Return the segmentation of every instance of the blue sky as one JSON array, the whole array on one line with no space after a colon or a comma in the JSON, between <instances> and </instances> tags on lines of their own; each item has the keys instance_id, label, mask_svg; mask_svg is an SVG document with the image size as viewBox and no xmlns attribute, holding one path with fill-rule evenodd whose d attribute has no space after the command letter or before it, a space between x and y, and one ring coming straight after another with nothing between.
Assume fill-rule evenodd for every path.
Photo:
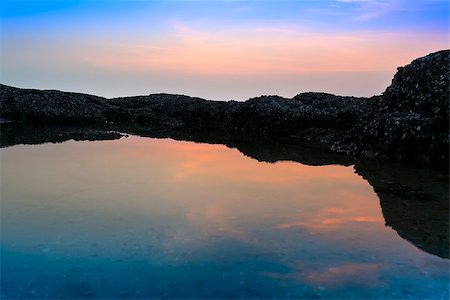
<instances>
[{"instance_id":1,"label":"blue sky","mask_svg":"<svg viewBox=\"0 0 450 300\"><path fill-rule=\"evenodd\" d=\"M100 0L57 0L49 1L27 0L2 0L2 8L1 13L2 21L20 27L26 27L31 24L52 25L70 21L70 26L76 26L78 21L83 21L98 28L99 22L125 22L127 27L138 25L145 18L153 18L149 22L154 23L170 19L177 19L183 21L209 21L217 26L221 23L230 23L235 22L234 26L263 23L285 23L302 25L316 26L333 30L393 29L436 30L448 30L449 2L441 0L332 0L298 1L162 1L130 0L126 1L114 0L110 1ZM105 26L111 26L111 23L106 23Z\"/></svg>"}]
</instances>

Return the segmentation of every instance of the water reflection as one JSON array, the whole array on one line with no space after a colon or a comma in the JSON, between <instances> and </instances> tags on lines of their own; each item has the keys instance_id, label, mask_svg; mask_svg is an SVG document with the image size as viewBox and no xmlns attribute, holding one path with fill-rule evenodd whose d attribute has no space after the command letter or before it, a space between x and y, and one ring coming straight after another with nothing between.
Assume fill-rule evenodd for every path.
<instances>
[{"instance_id":1,"label":"water reflection","mask_svg":"<svg viewBox=\"0 0 450 300\"><path fill-rule=\"evenodd\" d=\"M355 168L373 187L379 198L384 217L386 221L386 225L392 227L403 238L425 251L444 258L449 258L449 205L448 170L432 171L425 169L417 169L402 167L390 168L386 165L369 162L360 162Z\"/></svg>"},{"instance_id":2,"label":"water reflection","mask_svg":"<svg viewBox=\"0 0 450 300\"><path fill-rule=\"evenodd\" d=\"M267 163L246 157L239 151L225 146L130 136L125 139L97 142L71 142L33 146L15 146L1 150L2 294L9 297L38 298L78 297L121 298L226 298L230 297L273 298L346 298L352 296L360 298L448 298L448 261L437 256L448 257L448 207L441 174L428 174L427 181L410 189L418 180L413 176L399 185L402 169L386 172L383 166L359 161L355 168L368 182L356 173L348 158L342 158L347 166L330 165L314 166L328 163L322 154L296 147L286 147L277 152L277 145L234 146L241 150L246 147L246 155L262 160L307 160L308 165L290 161ZM329 159L335 162L341 158L334 156Z\"/></svg>"}]
</instances>

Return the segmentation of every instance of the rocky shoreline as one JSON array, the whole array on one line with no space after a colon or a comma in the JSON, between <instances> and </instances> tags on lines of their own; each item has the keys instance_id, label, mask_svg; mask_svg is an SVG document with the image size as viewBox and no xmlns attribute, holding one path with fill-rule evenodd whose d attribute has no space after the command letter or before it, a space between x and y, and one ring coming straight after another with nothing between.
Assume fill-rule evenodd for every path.
<instances>
[{"instance_id":1,"label":"rocky shoreline","mask_svg":"<svg viewBox=\"0 0 450 300\"><path fill-rule=\"evenodd\" d=\"M81 129L77 139L108 138L117 138L117 131L128 133L147 131L162 134L166 131L188 133L220 142L229 141L296 143L356 157L421 166L448 168L449 156L449 95L450 91L449 50L443 50L415 60L409 65L399 68L391 84L382 95L368 98L345 97L322 93L302 93L290 99L277 96L262 96L242 102L232 101L212 101L180 95L158 94L143 96L108 99L90 95L49 90L22 89L0 85L1 146L6 146L20 128L42 125L59 125L70 126L67 132L62 131L60 140L64 140L64 135L73 136L79 126L93 126L100 129L93 130L85 137L86 131Z\"/></svg>"}]
</instances>

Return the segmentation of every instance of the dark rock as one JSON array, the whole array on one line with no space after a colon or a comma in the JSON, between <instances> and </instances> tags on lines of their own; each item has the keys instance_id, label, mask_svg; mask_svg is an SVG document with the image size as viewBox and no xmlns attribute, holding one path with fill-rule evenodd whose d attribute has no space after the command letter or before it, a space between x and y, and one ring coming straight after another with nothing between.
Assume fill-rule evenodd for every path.
<instances>
[{"instance_id":1,"label":"dark rock","mask_svg":"<svg viewBox=\"0 0 450 300\"><path fill-rule=\"evenodd\" d=\"M358 126L355 127L353 136L357 138L355 142L356 146L352 154L387 161L395 161L409 164L438 166L447 168L449 160L449 106L450 84L449 50L437 52L415 60L409 65L399 68L391 84L382 95L378 101L372 101L372 107L367 111L368 115L358 120Z\"/></svg>"}]
</instances>

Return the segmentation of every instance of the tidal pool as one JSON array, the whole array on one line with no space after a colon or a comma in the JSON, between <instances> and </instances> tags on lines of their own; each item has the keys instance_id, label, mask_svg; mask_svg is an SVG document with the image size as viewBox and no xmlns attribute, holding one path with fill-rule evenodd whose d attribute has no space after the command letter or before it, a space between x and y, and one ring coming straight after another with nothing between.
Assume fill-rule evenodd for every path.
<instances>
[{"instance_id":1,"label":"tidal pool","mask_svg":"<svg viewBox=\"0 0 450 300\"><path fill-rule=\"evenodd\" d=\"M449 273L448 244L420 238L418 243L414 238L415 232L398 232L389 226L396 220L388 203L383 209L373 187L350 166L333 165L311 166L292 161L260 162L226 146L132 136L118 140L87 142L70 141L58 144L18 145L1 149L1 298L292 298L374 298L449 299ZM435 208L438 214L448 215L448 205ZM448 232L438 233L448 237ZM439 217L434 222L443 222Z\"/></svg>"}]
</instances>

